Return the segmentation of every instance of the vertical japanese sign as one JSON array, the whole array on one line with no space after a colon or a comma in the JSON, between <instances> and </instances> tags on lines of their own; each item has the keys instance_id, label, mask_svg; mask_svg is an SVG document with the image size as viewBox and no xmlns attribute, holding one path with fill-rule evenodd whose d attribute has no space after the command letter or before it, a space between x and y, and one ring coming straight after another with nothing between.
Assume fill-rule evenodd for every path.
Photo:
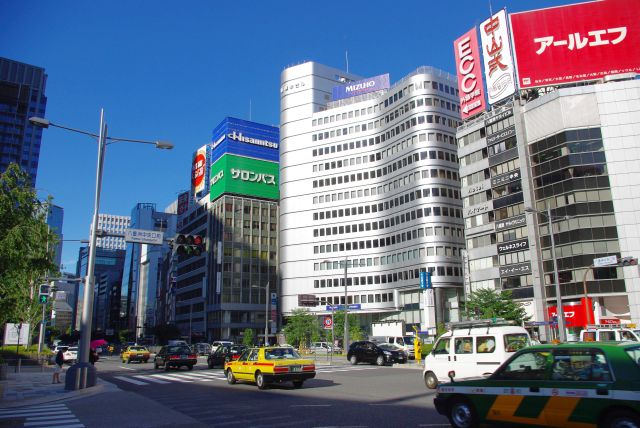
<instances>
[{"instance_id":1,"label":"vertical japanese sign","mask_svg":"<svg viewBox=\"0 0 640 428\"><path fill-rule=\"evenodd\" d=\"M194 196L201 192L205 187L206 158L206 146L204 146L199 149L196 152L193 159L192 170L192 189Z\"/></svg>"},{"instance_id":2,"label":"vertical japanese sign","mask_svg":"<svg viewBox=\"0 0 640 428\"><path fill-rule=\"evenodd\" d=\"M188 210L189 204L189 191L179 194L178 198L177 207L177 215L181 215Z\"/></svg>"},{"instance_id":3,"label":"vertical japanese sign","mask_svg":"<svg viewBox=\"0 0 640 428\"><path fill-rule=\"evenodd\" d=\"M511 53L507 24L506 13L504 9L480 24L480 29L482 45L485 76L487 84L487 92L489 104L494 104L512 95L515 91L514 65Z\"/></svg>"},{"instance_id":4,"label":"vertical japanese sign","mask_svg":"<svg viewBox=\"0 0 640 428\"><path fill-rule=\"evenodd\" d=\"M465 119L485 110L486 106L484 95L484 88L476 29L474 27L461 37L454 41L454 49L458 82L458 87L460 96L461 118Z\"/></svg>"},{"instance_id":5,"label":"vertical japanese sign","mask_svg":"<svg viewBox=\"0 0 640 428\"><path fill-rule=\"evenodd\" d=\"M640 30L638 26L640 19L640 6L637 0L608 0L589 2L511 14L510 19L520 88L536 87L562 84L579 81L599 79L607 75L633 72L640 73Z\"/></svg>"}]
</instances>

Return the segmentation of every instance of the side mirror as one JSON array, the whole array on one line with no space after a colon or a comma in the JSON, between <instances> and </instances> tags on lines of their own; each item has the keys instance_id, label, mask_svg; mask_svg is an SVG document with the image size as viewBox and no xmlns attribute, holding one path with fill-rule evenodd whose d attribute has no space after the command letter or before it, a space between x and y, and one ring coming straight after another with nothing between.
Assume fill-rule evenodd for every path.
<instances>
[{"instance_id":1,"label":"side mirror","mask_svg":"<svg viewBox=\"0 0 640 428\"><path fill-rule=\"evenodd\" d=\"M448 372L448 376L449 378L452 383L454 382L455 373L456 372L452 370Z\"/></svg>"}]
</instances>

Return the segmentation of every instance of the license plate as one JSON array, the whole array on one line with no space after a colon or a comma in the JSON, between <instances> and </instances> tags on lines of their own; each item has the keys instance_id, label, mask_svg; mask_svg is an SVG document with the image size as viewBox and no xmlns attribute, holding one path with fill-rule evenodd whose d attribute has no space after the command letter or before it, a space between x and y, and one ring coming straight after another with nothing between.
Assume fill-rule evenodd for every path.
<instances>
[{"instance_id":1,"label":"license plate","mask_svg":"<svg viewBox=\"0 0 640 428\"><path fill-rule=\"evenodd\" d=\"M181 355L180 358L182 359L186 359L189 357L186 355Z\"/></svg>"},{"instance_id":2,"label":"license plate","mask_svg":"<svg viewBox=\"0 0 640 428\"><path fill-rule=\"evenodd\" d=\"M300 372L302 371L302 367L300 366L290 366L290 371L293 372Z\"/></svg>"}]
</instances>

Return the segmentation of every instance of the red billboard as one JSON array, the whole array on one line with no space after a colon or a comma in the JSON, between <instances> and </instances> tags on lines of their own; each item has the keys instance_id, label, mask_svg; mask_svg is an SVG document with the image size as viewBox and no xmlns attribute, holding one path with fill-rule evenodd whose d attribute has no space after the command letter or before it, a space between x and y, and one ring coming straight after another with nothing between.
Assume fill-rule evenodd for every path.
<instances>
[{"instance_id":1,"label":"red billboard","mask_svg":"<svg viewBox=\"0 0 640 428\"><path fill-rule=\"evenodd\" d=\"M565 322L567 328L581 327L585 327L589 324L593 324L594 316L592 307L592 299L588 297L588 302L585 306L585 298L581 298L580 302L574 302L564 303L562 306ZM548 306L548 312L549 318L552 319L557 315L556 306Z\"/></svg>"},{"instance_id":2,"label":"red billboard","mask_svg":"<svg viewBox=\"0 0 640 428\"><path fill-rule=\"evenodd\" d=\"M482 78L482 73L476 29L474 27L454 42L454 48L460 100L461 114L461 118L465 119L485 110L484 84Z\"/></svg>"},{"instance_id":3,"label":"red billboard","mask_svg":"<svg viewBox=\"0 0 640 428\"><path fill-rule=\"evenodd\" d=\"M640 72L640 11L638 0L604 0L510 14L511 28L518 73L519 87L524 88L563 84L572 82L599 79L606 75L633 72Z\"/></svg>"}]
</instances>

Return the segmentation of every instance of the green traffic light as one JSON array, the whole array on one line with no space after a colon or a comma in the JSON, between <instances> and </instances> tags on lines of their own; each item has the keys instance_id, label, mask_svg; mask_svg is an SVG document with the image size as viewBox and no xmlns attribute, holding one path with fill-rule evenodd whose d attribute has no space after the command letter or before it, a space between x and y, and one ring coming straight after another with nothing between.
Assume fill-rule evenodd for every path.
<instances>
[{"instance_id":1,"label":"green traffic light","mask_svg":"<svg viewBox=\"0 0 640 428\"><path fill-rule=\"evenodd\" d=\"M41 305L42 304L46 304L48 300L48 296L46 295L41 295L39 296L40 300Z\"/></svg>"}]
</instances>

